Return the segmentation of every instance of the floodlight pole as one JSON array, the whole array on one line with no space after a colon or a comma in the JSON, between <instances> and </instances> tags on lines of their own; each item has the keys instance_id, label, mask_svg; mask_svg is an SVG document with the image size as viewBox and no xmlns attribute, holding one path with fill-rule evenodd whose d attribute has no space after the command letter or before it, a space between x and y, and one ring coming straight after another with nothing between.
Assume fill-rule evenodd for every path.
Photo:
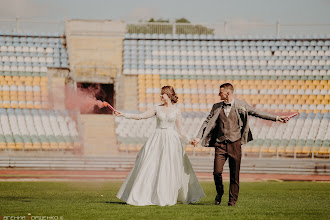
<instances>
[{"instance_id":1,"label":"floodlight pole","mask_svg":"<svg viewBox=\"0 0 330 220\"><path fill-rule=\"evenodd\" d=\"M16 20L16 32L19 33L19 18L17 15Z\"/></svg>"},{"instance_id":2,"label":"floodlight pole","mask_svg":"<svg viewBox=\"0 0 330 220\"><path fill-rule=\"evenodd\" d=\"M276 35L279 36L280 34L280 22L281 21L277 20L276 27Z\"/></svg>"},{"instance_id":3,"label":"floodlight pole","mask_svg":"<svg viewBox=\"0 0 330 220\"><path fill-rule=\"evenodd\" d=\"M226 19L224 22L224 30L226 37L228 34L228 23Z\"/></svg>"}]
</instances>

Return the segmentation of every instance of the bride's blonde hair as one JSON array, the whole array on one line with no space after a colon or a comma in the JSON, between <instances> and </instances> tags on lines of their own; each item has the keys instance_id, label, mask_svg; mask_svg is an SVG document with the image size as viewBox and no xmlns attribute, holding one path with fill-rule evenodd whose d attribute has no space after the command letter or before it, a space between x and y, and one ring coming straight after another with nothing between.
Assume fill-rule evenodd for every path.
<instances>
[{"instance_id":1,"label":"bride's blonde hair","mask_svg":"<svg viewBox=\"0 0 330 220\"><path fill-rule=\"evenodd\" d=\"M161 94L167 94L167 95L170 99L172 103L177 103L178 99L178 98L173 87L171 86L163 86L161 89Z\"/></svg>"}]
</instances>

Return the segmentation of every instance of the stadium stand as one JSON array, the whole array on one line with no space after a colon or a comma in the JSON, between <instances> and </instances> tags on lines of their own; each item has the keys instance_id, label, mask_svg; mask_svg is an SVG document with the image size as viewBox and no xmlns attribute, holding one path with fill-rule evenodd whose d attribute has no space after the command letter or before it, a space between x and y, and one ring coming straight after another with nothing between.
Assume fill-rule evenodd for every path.
<instances>
[{"instance_id":1,"label":"stadium stand","mask_svg":"<svg viewBox=\"0 0 330 220\"><path fill-rule=\"evenodd\" d=\"M0 142L1 149L24 150L71 150L75 147L78 147L80 143L75 121L69 115L67 111L35 109L17 109L7 108L9 109L0 108L1 127Z\"/></svg>"},{"instance_id":2,"label":"stadium stand","mask_svg":"<svg viewBox=\"0 0 330 220\"><path fill-rule=\"evenodd\" d=\"M79 136L75 120L73 119L76 113L66 111L54 110L49 109L49 79L47 75L48 68L68 68L68 58L65 46L65 37L59 34L33 33L28 33L19 35L11 33L0 33L0 115L1 119L0 138L0 149L5 150L70 150L80 146Z\"/></svg>"},{"instance_id":3,"label":"stadium stand","mask_svg":"<svg viewBox=\"0 0 330 220\"><path fill-rule=\"evenodd\" d=\"M65 46L65 40L64 36L56 35L48 35L44 33L40 34L12 35L8 33L3 33L0 37L0 95L2 98L0 101L0 107L9 108L35 108L39 109L44 108L48 108L48 88L47 67L62 68L68 68L68 61L67 52Z\"/></svg>"},{"instance_id":4,"label":"stadium stand","mask_svg":"<svg viewBox=\"0 0 330 220\"><path fill-rule=\"evenodd\" d=\"M53 35L44 33L38 34L27 33L27 34L14 35L10 33L0 33L0 44L1 62L3 62L3 71L35 72L45 72L41 70L45 67L50 67L67 68L68 66L67 51L65 47L65 37L58 34L53 34Z\"/></svg>"},{"instance_id":5,"label":"stadium stand","mask_svg":"<svg viewBox=\"0 0 330 220\"><path fill-rule=\"evenodd\" d=\"M330 54L330 41L328 37L323 35L315 36L293 36L282 39L278 37L263 37L219 38L212 35L175 35L153 34L126 34L124 39L123 58L123 74L128 75L137 75L138 86L139 112L144 111L152 106L159 104L159 96L161 85L171 85L175 88L180 100L178 105L183 111L184 125L190 136L194 136L213 104L218 101L219 85L227 81L234 85L238 97L245 100L258 108L277 113L300 112L299 117L291 120L289 124L268 123L252 117L251 124L256 139L244 147L245 153L278 156L329 156L330 150L329 144L330 134L329 118L330 102L330 63L328 58ZM143 143L146 134L152 132L151 120L135 122L123 119L116 119L118 140L125 146L120 149L128 151L139 150L133 146ZM202 151L197 148L193 150L186 146L186 151ZM209 149L202 153L211 153ZM125 134L126 129L131 132Z\"/></svg>"},{"instance_id":6,"label":"stadium stand","mask_svg":"<svg viewBox=\"0 0 330 220\"><path fill-rule=\"evenodd\" d=\"M299 116L290 120L288 124L270 123L251 117L251 125L255 140L242 147L246 155L304 157L329 157L330 153L330 64L329 60L330 50L329 36L324 35L279 37L275 36L240 36L218 37L214 35L176 34L145 34L127 33L122 38L123 24L117 24L118 33L113 33L105 28L106 37L94 36L95 30L83 31L76 29L76 25L85 21L73 21L69 29L70 33L68 40L62 34L30 33L20 34L0 32L0 150L71 150L80 144L76 113L63 110L50 109L49 92L51 77L46 75L50 68L69 68L68 57L75 70L74 75L83 79L95 78L104 83L120 83L117 98L123 103L118 103L119 108L141 112L159 103L160 88L164 85L173 85L179 97L178 107L182 109L184 127L189 137L194 137L213 104L219 100L218 93L220 83L229 82L234 85L238 98L243 99L258 108L279 114L299 112ZM106 127L100 127L104 117L85 116L82 122L92 126L85 130L86 141L91 147L85 151L93 153L96 146L105 143L109 146L115 138L120 145L119 152L137 152L155 127L155 119L137 121L120 118L108 119L107 124L115 127L115 131L105 134ZM196 148L185 146L186 151L194 155L209 155L213 153L211 148ZM67 46L67 40L71 50L70 55ZM86 30L95 26L88 24ZM122 71L123 75L118 77L118 71ZM108 142L104 141L106 134L109 138Z\"/></svg>"}]
</instances>

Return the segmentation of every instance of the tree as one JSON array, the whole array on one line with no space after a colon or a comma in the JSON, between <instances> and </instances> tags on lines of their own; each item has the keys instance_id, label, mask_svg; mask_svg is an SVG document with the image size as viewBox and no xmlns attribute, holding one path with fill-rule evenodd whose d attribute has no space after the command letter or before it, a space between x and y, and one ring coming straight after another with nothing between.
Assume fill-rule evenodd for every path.
<instances>
[{"instance_id":1,"label":"tree","mask_svg":"<svg viewBox=\"0 0 330 220\"><path fill-rule=\"evenodd\" d=\"M181 19L176 19L175 22L178 23L192 23L190 21L185 18L179 18Z\"/></svg>"},{"instance_id":2,"label":"tree","mask_svg":"<svg viewBox=\"0 0 330 220\"><path fill-rule=\"evenodd\" d=\"M153 22L162 23L169 23L169 20L165 20L161 19L156 20L153 18L152 18L147 22L151 22L149 23Z\"/></svg>"},{"instance_id":3,"label":"tree","mask_svg":"<svg viewBox=\"0 0 330 220\"><path fill-rule=\"evenodd\" d=\"M163 19L159 19L155 20L156 19L152 18L146 23L136 24L130 24L127 26L128 30L128 33L132 33L157 34L214 34L214 29L201 25L193 25L188 19L184 18L177 19L175 20L175 24L171 24L167 18L167 20ZM165 23L163 24L151 24L153 23ZM175 25L175 27L172 26Z\"/></svg>"}]
</instances>

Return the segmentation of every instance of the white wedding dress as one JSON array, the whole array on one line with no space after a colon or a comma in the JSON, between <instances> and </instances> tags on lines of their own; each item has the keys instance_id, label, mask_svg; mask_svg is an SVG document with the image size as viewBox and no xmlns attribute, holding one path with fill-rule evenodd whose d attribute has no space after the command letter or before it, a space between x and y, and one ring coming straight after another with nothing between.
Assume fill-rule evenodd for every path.
<instances>
[{"instance_id":1,"label":"white wedding dress","mask_svg":"<svg viewBox=\"0 0 330 220\"><path fill-rule=\"evenodd\" d=\"M199 201L205 195L201 186L193 170L190 162L182 145L182 141L186 142L189 139L183 134L181 126L181 114L180 110L176 108L167 114L161 110L161 106L156 107L141 114L125 114L125 118L130 118L138 120L152 117L156 115L157 121L157 126L155 131L141 149L137 156L134 166L118 192L117 197L129 204L137 206L156 205L161 206L174 205L179 201L186 204ZM175 124L177 128L175 131Z\"/></svg>"}]
</instances>

